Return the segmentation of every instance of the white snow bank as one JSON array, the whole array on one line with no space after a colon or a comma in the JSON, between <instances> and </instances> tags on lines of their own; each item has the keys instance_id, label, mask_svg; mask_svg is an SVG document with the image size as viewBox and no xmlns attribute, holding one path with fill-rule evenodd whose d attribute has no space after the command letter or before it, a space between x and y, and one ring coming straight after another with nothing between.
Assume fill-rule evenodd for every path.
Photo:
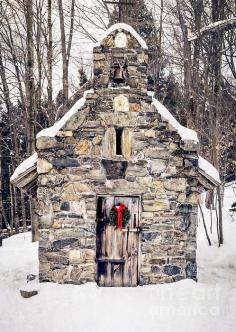
<instances>
[{"instance_id":1,"label":"white snow bank","mask_svg":"<svg viewBox=\"0 0 236 332\"><path fill-rule=\"evenodd\" d=\"M105 31L101 38L99 42L95 44L95 47L99 47L104 39L108 36L113 32L120 29L124 30L128 32L139 42L140 46L144 49L148 49L148 47L145 41L144 40L131 26L124 23L119 23L112 25L109 29Z\"/></svg>"},{"instance_id":2,"label":"white snow bank","mask_svg":"<svg viewBox=\"0 0 236 332\"><path fill-rule=\"evenodd\" d=\"M87 90L86 92L85 90L83 97L79 99L65 115L51 127L44 129L38 133L36 137L38 138L43 137L55 137L56 135L60 130L72 116L76 114L77 111L81 109L84 105L86 101L86 98L87 94L92 93L95 91L93 90Z\"/></svg>"},{"instance_id":3,"label":"white snow bank","mask_svg":"<svg viewBox=\"0 0 236 332\"><path fill-rule=\"evenodd\" d=\"M21 163L15 170L13 174L10 179L11 183L13 181L20 175L30 168L36 165L38 157L38 155L39 154L35 153Z\"/></svg>"},{"instance_id":4,"label":"white snow bank","mask_svg":"<svg viewBox=\"0 0 236 332\"><path fill-rule=\"evenodd\" d=\"M23 286L22 285L19 289L19 291L30 292L36 291L39 292L40 288L40 284L35 282L31 282L33 283L28 283Z\"/></svg>"},{"instance_id":5,"label":"white snow bank","mask_svg":"<svg viewBox=\"0 0 236 332\"><path fill-rule=\"evenodd\" d=\"M212 221L213 226L212 228L212 233L210 229L211 221L211 211L203 205L202 207L206 221L206 224L210 238L213 246L209 247L206 237L203 224L201 218L199 224L197 238L198 236L198 274L200 281L209 284L226 284L236 290L236 240L235 242L236 234L236 222L232 222L232 219L229 210L231 207L232 203L236 201L236 183L234 182L225 186L223 206L223 221L224 243L219 249L218 245L217 222L216 210L212 210ZM206 193L202 194L202 202L205 202ZM230 300L226 305L230 308ZM229 332L233 331L236 329L229 330Z\"/></svg>"},{"instance_id":6,"label":"white snow bank","mask_svg":"<svg viewBox=\"0 0 236 332\"><path fill-rule=\"evenodd\" d=\"M21 286L21 285L26 283L26 279L28 274L38 275L38 242L32 243L32 238L31 231L27 233L22 233L3 240L3 247L0 247L0 304L2 299L1 296L1 285L4 287L9 287L13 288L17 291ZM1 314L0 316L0 324L1 322ZM2 331L1 327L0 331ZM34 281L37 282L37 280Z\"/></svg>"},{"instance_id":7,"label":"white snow bank","mask_svg":"<svg viewBox=\"0 0 236 332\"><path fill-rule=\"evenodd\" d=\"M219 184L221 183L220 176L218 171L210 162L203 158L204 157L199 156L199 166L200 170L201 170L208 175L213 179Z\"/></svg>"},{"instance_id":8,"label":"white snow bank","mask_svg":"<svg viewBox=\"0 0 236 332\"><path fill-rule=\"evenodd\" d=\"M188 128L181 125L168 110L165 106L156 99L153 96L153 93L152 92L148 92L149 95L153 97L153 105L154 105L158 112L163 118L169 122L169 124L175 128L181 137L183 141L193 141L196 143L198 143L199 142L197 134L194 130Z\"/></svg>"}]
</instances>

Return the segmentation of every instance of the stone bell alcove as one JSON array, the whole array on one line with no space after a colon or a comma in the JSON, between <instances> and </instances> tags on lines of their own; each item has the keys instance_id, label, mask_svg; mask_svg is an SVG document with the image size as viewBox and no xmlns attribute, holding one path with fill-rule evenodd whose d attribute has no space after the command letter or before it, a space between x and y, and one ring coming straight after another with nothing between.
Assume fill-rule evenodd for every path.
<instances>
[{"instance_id":1,"label":"stone bell alcove","mask_svg":"<svg viewBox=\"0 0 236 332\"><path fill-rule=\"evenodd\" d=\"M112 87L127 86L128 84L128 74L126 61L123 59L119 60L117 59L113 59L111 67L110 76L110 82Z\"/></svg>"}]
</instances>

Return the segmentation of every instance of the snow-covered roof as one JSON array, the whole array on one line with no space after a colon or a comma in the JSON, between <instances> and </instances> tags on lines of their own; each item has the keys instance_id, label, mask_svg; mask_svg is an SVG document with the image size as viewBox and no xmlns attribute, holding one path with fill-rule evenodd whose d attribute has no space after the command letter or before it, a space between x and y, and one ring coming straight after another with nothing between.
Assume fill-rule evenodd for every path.
<instances>
[{"instance_id":1,"label":"snow-covered roof","mask_svg":"<svg viewBox=\"0 0 236 332\"><path fill-rule=\"evenodd\" d=\"M86 98L87 94L92 93L95 91L92 89L90 90L85 91L83 97L78 100L64 116L51 127L44 129L38 133L36 137L38 138L43 137L55 137L57 133L61 130L68 120L79 110L83 107L86 101Z\"/></svg>"},{"instance_id":2,"label":"snow-covered roof","mask_svg":"<svg viewBox=\"0 0 236 332\"><path fill-rule=\"evenodd\" d=\"M168 110L166 107L153 97L153 93L149 92L148 94L152 96L153 98L153 104L158 112L169 124L175 128L181 137L183 141L192 141L197 144L199 142L197 134L194 130L188 128L181 125ZM60 130L73 115L84 106L86 99L87 93L93 93L93 90L89 90L85 92L83 97L77 101L73 107L57 122L51 127L43 130L37 135L37 138L44 137L55 137ZM200 172L212 182L216 184L220 184L221 182L218 170L209 162L200 156L199 157L199 168ZM13 182L18 177L22 174L35 167L37 163L38 155L39 154L35 153L24 161L17 167L10 180Z\"/></svg>"},{"instance_id":3,"label":"snow-covered roof","mask_svg":"<svg viewBox=\"0 0 236 332\"><path fill-rule=\"evenodd\" d=\"M19 176L28 170L36 166L37 161L38 157L38 155L39 154L35 153L28 158L23 161L15 170L13 174L10 179L11 183L13 181Z\"/></svg>"},{"instance_id":4,"label":"snow-covered roof","mask_svg":"<svg viewBox=\"0 0 236 332\"><path fill-rule=\"evenodd\" d=\"M158 112L163 118L169 122L169 124L175 128L181 137L183 141L192 141L196 143L196 144L199 143L198 137L196 132L193 130L188 128L181 125L168 110L165 106L152 96L154 95L152 94L154 93L150 92L148 94L153 97L153 105L154 105Z\"/></svg>"},{"instance_id":5,"label":"snow-covered roof","mask_svg":"<svg viewBox=\"0 0 236 332\"><path fill-rule=\"evenodd\" d=\"M204 174L206 176L211 180L215 181L217 184L221 184L220 176L218 171L210 162L203 158L204 157L199 156L199 168L201 173L201 170Z\"/></svg>"},{"instance_id":6,"label":"snow-covered roof","mask_svg":"<svg viewBox=\"0 0 236 332\"><path fill-rule=\"evenodd\" d=\"M148 47L145 41L144 40L131 26L124 23L118 23L113 25L108 29L107 29L101 37L99 42L95 44L95 48L96 46L100 46L103 40L112 33L117 30L124 30L128 32L139 42L140 46L144 49L148 49Z\"/></svg>"},{"instance_id":7,"label":"snow-covered roof","mask_svg":"<svg viewBox=\"0 0 236 332\"><path fill-rule=\"evenodd\" d=\"M79 110L83 107L86 101L86 97L88 93L92 93L95 91L93 90L87 90L86 92L85 90L83 97L79 99L63 117L52 126L48 128L44 129L38 133L36 137L38 138L43 137L55 137L57 133L61 130L68 120ZM16 169L10 179L11 183L12 182L17 179L20 175L24 173L28 170L32 168L37 164L38 155L39 154L35 153L34 154L22 162Z\"/></svg>"},{"instance_id":8,"label":"snow-covered roof","mask_svg":"<svg viewBox=\"0 0 236 332\"><path fill-rule=\"evenodd\" d=\"M153 97L153 104L157 110L159 114L173 126L177 131L181 137L183 141L187 141L189 140L194 142L197 144L199 141L197 134L194 130L188 128L181 125L168 110L167 108L156 99L153 96L153 92L148 92L149 95ZM220 184L221 182L219 173L217 169L209 162L205 159L203 157L199 156L199 169L202 174L210 180L215 182L216 184Z\"/></svg>"},{"instance_id":9,"label":"snow-covered roof","mask_svg":"<svg viewBox=\"0 0 236 332\"><path fill-rule=\"evenodd\" d=\"M83 97L79 99L63 117L52 126L48 128L44 129L38 133L36 137L38 138L43 137L55 137L56 135L63 127L72 116L79 110L83 107L86 101L86 97L88 93L92 93L95 91L93 90L87 90L86 92L85 90ZM19 176L35 166L36 166L38 157L37 153L34 153L34 154L22 162L16 169L10 179L11 183L12 182L18 178Z\"/></svg>"}]
</instances>

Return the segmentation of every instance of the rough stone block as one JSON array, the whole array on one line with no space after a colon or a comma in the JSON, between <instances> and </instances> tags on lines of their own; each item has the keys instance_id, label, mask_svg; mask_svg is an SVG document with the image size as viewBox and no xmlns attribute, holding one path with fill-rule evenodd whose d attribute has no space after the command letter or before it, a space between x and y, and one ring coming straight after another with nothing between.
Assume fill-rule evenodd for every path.
<instances>
[{"instance_id":1,"label":"rough stone block","mask_svg":"<svg viewBox=\"0 0 236 332\"><path fill-rule=\"evenodd\" d=\"M38 174L44 174L48 173L52 170L53 166L52 164L45 159L43 159L39 158L37 161L37 170Z\"/></svg>"},{"instance_id":2,"label":"rough stone block","mask_svg":"<svg viewBox=\"0 0 236 332\"><path fill-rule=\"evenodd\" d=\"M61 169L71 167L78 167L79 165L79 163L77 159L71 158L65 157L67 158L54 158L52 163L55 168L57 169Z\"/></svg>"},{"instance_id":3,"label":"rough stone block","mask_svg":"<svg viewBox=\"0 0 236 332\"><path fill-rule=\"evenodd\" d=\"M33 287L30 291L30 289L20 289L20 293L23 298L30 298L34 296L38 295L38 289L35 289L34 291Z\"/></svg>"},{"instance_id":4,"label":"rough stone block","mask_svg":"<svg viewBox=\"0 0 236 332\"><path fill-rule=\"evenodd\" d=\"M181 268L179 266L171 265L166 265L165 267L164 265L163 272L166 274L170 276L172 276L177 275L181 273Z\"/></svg>"},{"instance_id":5,"label":"rough stone block","mask_svg":"<svg viewBox=\"0 0 236 332\"><path fill-rule=\"evenodd\" d=\"M67 137L72 137L73 136L73 132L71 131L61 131L63 130L59 131L56 135L58 137L66 138Z\"/></svg>"},{"instance_id":6,"label":"rough stone block","mask_svg":"<svg viewBox=\"0 0 236 332\"><path fill-rule=\"evenodd\" d=\"M64 239L58 240L53 242L53 247L55 250L59 250L72 245L73 244L79 240L76 238L66 238Z\"/></svg>"},{"instance_id":7,"label":"rough stone block","mask_svg":"<svg viewBox=\"0 0 236 332\"><path fill-rule=\"evenodd\" d=\"M154 274L162 273L161 272L161 268L160 267L155 265L154 267L154 264L151 268L151 272Z\"/></svg>"},{"instance_id":8,"label":"rough stone block","mask_svg":"<svg viewBox=\"0 0 236 332\"><path fill-rule=\"evenodd\" d=\"M170 157L170 151L166 149L167 150L163 149L160 149L156 147L154 148L147 148L145 152L145 156L149 158L153 158L160 159L168 160Z\"/></svg>"},{"instance_id":9,"label":"rough stone block","mask_svg":"<svg viewBox=\"0 0 236 332\"><path fill-rule=\"evenodd\" d=\"M164 188L170 191L183 192L185 192L186 188L186 179L184 178L177 178L173 179L169 179L164 181Z\"/></svg>"},{"instance_id":10,"label":"rough stone block","mask_svg":"<svg viewBox=\"0 0 236 332\"><path fill-rule=\"evenodd\" d=\"M79 142L76 146L74 151L76 155L84 155L88 154L89 150L90 152L91 145L92 145L90 141L84 140L83 140Z\"/></svg>"},{"instance_id":11,"label":"rough stone block","mask_svg":"<svg viewBox=\"0 0 236 332\"><path fill-rule=\"evenodd\" d=\"M150 169L150 173L154 175L160 174L166 171L166 162L162 160L153 160L151 163Z\"/></svg>"},{"instance_id":12,"label":"rough stone block","mask_svg":"<svg viewBox=\"0 0 236 332\"><path fill-rule=\"evenodd\" d=\"M127 48L128 40L127 41L127 36L124 32L120 32L116 34L114 42L115 47L120 48Z\"/></svg>"},{"instance_id":13,"label":"rough stone block","mask_svg":"<svg viewBox=\"0 0 236 332\"><path fill-rule=\"evenodd\" d=\"M187 277L190 278L195 279L196 281L197 275L197 266L195 262L189 262L186 267L185 269Z\"/></svg>"},{"instance_id":14,"label":"rough stone block","mask_svg":"<svg viewBox=\"0 0 236 332\"><path fill-rule=\"evenodd\" d=\"M130 103L129 110L131 112L140 112L141 110L141 105L137 103L132 103L131 105Z\"/></svg>"},{"instance_id":15,"label":"rough stone block","mask_svg":"<svg viewBox=\"0 0 236 332\"><path fill-rule=\"evenodd\" d=\"M155 212L165 210L169 210L170 206L170 204L168 200L167 199L161 200L160 198L160 200L152 202L151 202L148 204L143 203L143 211L146 212Z\"/></svg>"},{"instance_id":16,"label":"rough stone block","mask_svg":"<svg viewBox=\"0 0 236 332\"><path fill-rule=\"evenodd\" d=\"M48 214L46 214L44 215L39 218L39 224L41 228L50 228L52 226L53 222L53 214L52 212Z\"/></svg>"},{"instance_id":17,"label":"rough stone block","mask_svg":"<svg viewBox=\"0 0 236 332\"><path fill-rule=\"evenodd\" d=\"M40 137L38 138L36 143L37 149L42 150L47 150L47 149L63 147L63 144L59 142L53 137Z\"/></svg>"}]
</instances>

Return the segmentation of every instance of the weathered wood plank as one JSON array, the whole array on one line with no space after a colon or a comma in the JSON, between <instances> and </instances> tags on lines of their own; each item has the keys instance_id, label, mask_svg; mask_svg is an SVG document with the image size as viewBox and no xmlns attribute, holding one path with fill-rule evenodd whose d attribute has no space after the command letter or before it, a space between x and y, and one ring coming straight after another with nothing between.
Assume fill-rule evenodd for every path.
<instances>
[{"instance_id":1,"label":"weathered wood plank","mask_svg":"<svg viewBox=\"0 0 236 332\"><path fill-rule=\"evenodd\" d=\"M98 270L98 283L100 286L113 287L119 287L123 286L128 287L137 286L138 282L138 259L139 237L137 228L139 225L139 197L108 196L103 198L101 215L105 218L109 218L110 211L115 204L124 203L128 208L131 214L130 222L125 229L120 230L111 225L107 224L102 227L97 227L97 248Z\"/></svg>"}]
</instances>

